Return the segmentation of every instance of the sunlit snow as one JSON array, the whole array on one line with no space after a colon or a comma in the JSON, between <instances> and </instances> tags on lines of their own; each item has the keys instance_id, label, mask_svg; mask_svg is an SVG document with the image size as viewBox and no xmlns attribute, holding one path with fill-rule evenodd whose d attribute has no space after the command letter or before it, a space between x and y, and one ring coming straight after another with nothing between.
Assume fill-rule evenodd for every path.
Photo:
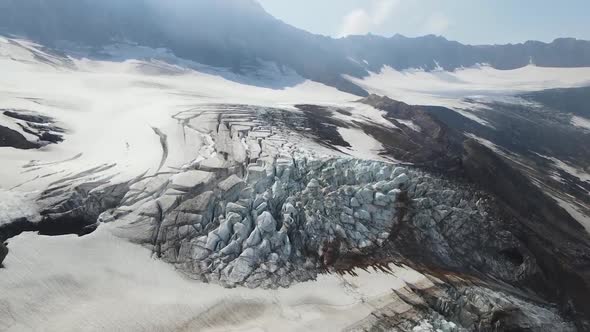
<instances>
[{"instance_id":1,"label":"sunlit snow","mask_svg":"<svg viewBox=\"0 0 590 332\"><path fill-rule=\"evenodd\" d=\"M45 237L26 233L10 240L10 254L5 261L6 269L1 272L0 330L7 331L40 330L59 331L226 331L266 330L298 331L302 329L318 331L339 330L369 315L382 297L410 283L419 287L426 287L432 284L425 277L409 269L391 266L393 273L354 271L357 276L322 275L315 281L295 285L287 289L272 290L239 288L229 289L184 278L170 265L150 257L150 251L114 236L109 232L110 225L102 225L96 232L81 238L75 236ZM406 304L400 303L400 310L408 309Z\"/></svg>"},{"instance_id":2,"label":"sunlit snow","mask_svg":"<svg viewBox=\"0 0 590 332\"><path fill-rule=\"evenodd\" d=\"M539 67L531 65L513 70L499 70L488 66L483 65L474 67L458 69L452 72L438 70L429 72L422 70L408 70L398 71L390 67L384 67L380 73L373 73L364 79L348 78L369 91L411 104L424 104L456 107L463 105L456 103L462 99L475 96L513 95L519 93L554 88L563 88L590 85L590 68L561 68Z\"/></svg>"}]
</instances>

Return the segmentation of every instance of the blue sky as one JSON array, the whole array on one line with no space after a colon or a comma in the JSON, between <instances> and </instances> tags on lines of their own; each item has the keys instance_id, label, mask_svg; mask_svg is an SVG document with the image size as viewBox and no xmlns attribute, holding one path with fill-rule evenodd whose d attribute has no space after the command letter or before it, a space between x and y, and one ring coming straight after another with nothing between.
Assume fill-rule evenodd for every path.
<instances>
[{"instance_id":1,"label":"blue sky","mask_svg":"<svg viewBox=\"0 0 590 332\"><path fill-rule=\"evenodd\" d=\"M311 32L337 37L349 34L364 34L368 32L388 36L398 33L408 36L417 36L431 33L444 36L450 39L473 44L513 43L531 40L551 41L558 37L573 37L590 40L590 0L396 0L259 0L265 9L274 16L290 24Z\"/></svg>"}]
</instances>

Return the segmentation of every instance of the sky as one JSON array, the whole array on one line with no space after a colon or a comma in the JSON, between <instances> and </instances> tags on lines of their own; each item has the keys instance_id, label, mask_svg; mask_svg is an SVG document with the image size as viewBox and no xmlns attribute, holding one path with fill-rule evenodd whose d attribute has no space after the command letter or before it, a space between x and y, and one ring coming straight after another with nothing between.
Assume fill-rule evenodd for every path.
<instances>
[{"instance_id":1,"label":"sky","mask_svg":"<svg viewBox=\"0 0 590 332\"><path fill-rule=\"evenodd\" d=\"M558 37L572 37L590 40L590 0L401 0L258 0L269 13L285 22L313 33L339 37L354 34L362 34L371 33L386 36L391 36L397 33L410 37L428 34L443 35L449 39L471 44L499 44L523 42L527 40L537 40L549 42Z\"/></svg>"}]
</instances>

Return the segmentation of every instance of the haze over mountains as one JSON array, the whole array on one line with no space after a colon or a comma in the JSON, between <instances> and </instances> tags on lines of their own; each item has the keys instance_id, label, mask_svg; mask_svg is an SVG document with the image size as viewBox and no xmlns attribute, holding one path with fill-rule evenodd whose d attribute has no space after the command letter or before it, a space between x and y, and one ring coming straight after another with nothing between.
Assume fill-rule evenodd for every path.
<instances>
[{"instance_id":1,"label":"haze over mountains","mask_svg":"<svg viewBox=\"0 0 590 332\"><path fill-rule=\"evenodd\" d=\"M373 35L354 36L338 39L312 34L286 24L270 15L254 0L188 0L168 1L148 0L102 1L80 0L0 0L0 31L30 38L47 46L63 45L65 41L96 48L117 42L129 42L151 47L169 49L177 56L211 66L230 68L235 72L258 65L259 60L275 62L282 68L289 67L303 77L335 87L341 90L363 96L368 94L365 90L342 77L346 75L358 78L366 76L371 72L378 72L386 65L398 70L412 68L452 70L484 63L498 69L515 69L531 64L546 67L575 67L590 66L590 42L568 38L557 39L551 43L531 41L513 45L466 45L433 35L410 39L398 34L390 38Z\"/></svg>"}]
</instances>

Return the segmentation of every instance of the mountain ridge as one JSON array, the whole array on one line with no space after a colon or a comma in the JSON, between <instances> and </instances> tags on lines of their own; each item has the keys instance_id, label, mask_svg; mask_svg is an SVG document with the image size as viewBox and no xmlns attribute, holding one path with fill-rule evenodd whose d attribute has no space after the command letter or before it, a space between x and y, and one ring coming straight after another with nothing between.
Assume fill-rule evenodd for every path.
<instances>
[{"instance_id":1,"label":"mountain ridge","mask_svg":"<svg viewBox=\"0 0 590 332\"><path fill-rule=\"evenodd\" d=\"M258 2L251 0L232 0L214 1L210 0L162 2L153 0L134 0L123 3L110 0L102 2L65 0L30 1L0 0L0 33L24 36L49 47L57 47L61 40L101 48L115 41L131 41L144 46L169 49L178 56L212 66L229 68L238 73L243 66L253 66L261 60L274 62L281 66L290 67L303 77L363 97L369 93L343 76L362 78L387 66L400 70L411 68L421 68L428 71L441 68L448 71L485 63L497 69L515 69L531 64L544 67L590 67L590 41L567 38L559 38L550 43L531 41L517 44L495 45L467 45L434 35L411 38L397 34L391 37L371 35L345 37L337 39L308 32L290 25L270 15Z\"/></svg>"}]
</instances>

